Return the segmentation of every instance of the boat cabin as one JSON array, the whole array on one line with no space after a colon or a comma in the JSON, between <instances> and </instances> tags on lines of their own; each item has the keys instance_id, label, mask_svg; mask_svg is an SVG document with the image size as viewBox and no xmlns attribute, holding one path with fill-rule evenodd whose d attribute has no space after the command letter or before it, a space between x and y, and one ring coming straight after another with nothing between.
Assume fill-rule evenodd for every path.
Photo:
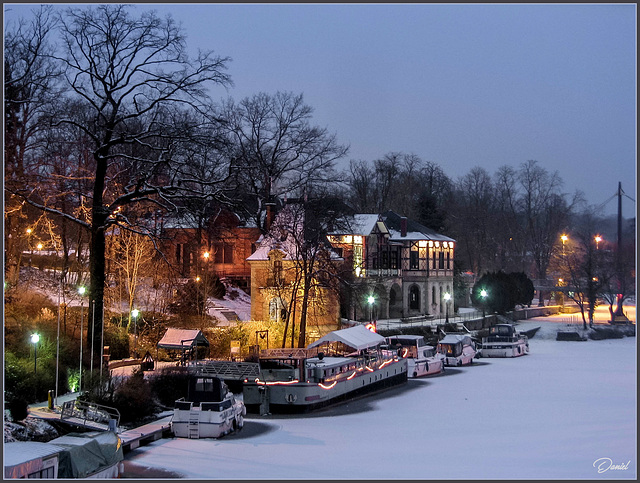
<instances>
[{"instance_id":1,"label":"boat cabin","mask_svg":"<svg viewBox=\"0 0 640 483\"><path fill-rule=\"evenodd\" d=\"M511 341L519 336L516 330L514 325L510 324L498 324L491 327L489 332L489 336L485 339L489 342L494 342Z\"/></svg>"}]
</instances>

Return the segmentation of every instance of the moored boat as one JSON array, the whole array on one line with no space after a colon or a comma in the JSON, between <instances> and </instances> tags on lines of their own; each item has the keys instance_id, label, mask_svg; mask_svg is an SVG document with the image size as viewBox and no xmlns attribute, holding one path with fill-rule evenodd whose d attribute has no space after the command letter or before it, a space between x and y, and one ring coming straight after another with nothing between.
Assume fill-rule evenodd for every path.
<instances>
[{"instance_id":1,"label":"moored boat","mask_svg":"<svg viewBox=\"0 0 640 483\"><path fill-rule=\"evenodd\" d=\"M385 338L368 330L362 324L346 329L338 330L330 333L305 348L291 349L276 349L261 351L259 358L261 375L253 380L245 380L243 387L244 402L249 412L301 412L327 405L376 389L406 382L407 378L407 360L382 350L381 346Z\"/></svg>"},{"instance_id":2,"label":"moored boat","mask_svg":"<svg viewBox=\"0 0 640 483\"><path fill-rule=\"evenodd\" d=\"M448 366L459 366L472 364L474 358L480 357L480 353L476 348L475 344L470 336L463 334L446 334L444 338L439 341L437 347L437 351L445 357L445 364Z\"/></svg>"},{"instance_id":3,"label":"moored boat","mask_svg":"<svg viewBox=\"0 0 640 483\"><path fill-rule=\"evenodd\" d=\"M243 402L235 398L223 381L216 377L198 374L190 377L189 386L188 401L183 398L176 401L171 424L172 430L175 436L189 439L208 438L217 438L234 431L238 431L243 427L246 410Z\"/></svg>"},{"instance_id":4,"label":"moored boat","mask_svg":"<svg viewBox=\"0 0 640 483\"><path fill-rule=\"evenodd\" d=\"M529 349L528 336L518 332L513 324L498 324L491 327L488 336L483 338L482 347L483 345L482 354L486 357L517 357L528 353Z\"/></svg>"},{"instance_id":5,"label":"moored boat","mask_svg":"<svg viewBox=\"0 0 640 483\"><path fill-rule=\"evenodd\" d=\"M386 341L390 350L396 350L399 356L407 359L408 365L408 376L413 378L438 374L444 370L445 366L445 358L442 354L438 353L434 347L429 345L425 342L424 337L419 335L400 335L387 337Z\"/></svg>"}]
</instances>

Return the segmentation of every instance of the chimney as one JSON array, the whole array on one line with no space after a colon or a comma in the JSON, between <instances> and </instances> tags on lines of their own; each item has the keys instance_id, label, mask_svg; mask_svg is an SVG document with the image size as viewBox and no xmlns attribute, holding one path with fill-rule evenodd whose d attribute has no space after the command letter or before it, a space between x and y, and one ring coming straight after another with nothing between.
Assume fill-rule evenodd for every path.
<instances>
[{"instance_id":1,"label":"chimney","mask_svg":"<svg viewBox=\"0 0 640 483\"><path fill-rule=\"evenodd\" d=\"M408 222L407 217L401 217L401 237L406 237L407 233L407 224Z\"/></svg>"},{"instance_id":2,"label":"chimney","mask_svg":"<svg viewBox=\"0 0 640 483\"><path fill-rule=\"evenodd\" d=\"M266 203L266 208L265 229L265 233L269 231L274 220L275 214L275 204L273 203Z\"/></svg>"}]
</instances>

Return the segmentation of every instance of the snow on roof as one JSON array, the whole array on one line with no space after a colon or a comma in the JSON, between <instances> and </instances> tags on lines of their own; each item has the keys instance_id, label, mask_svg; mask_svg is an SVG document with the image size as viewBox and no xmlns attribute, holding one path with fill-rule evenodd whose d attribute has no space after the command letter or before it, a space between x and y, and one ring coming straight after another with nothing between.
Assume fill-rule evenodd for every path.
<instances>
[{"instance_id":1,"label":"snow on roof","mask_svg":"<svg viewBox=\"0 0 640 483\"><path fill-rule=\"evenodd\" d=\"M459 334L447 334L443 339L439 341L439 343L444 344L455 344L460 342L467 343L471 344L471 337L467 335Z\"/></svg>"},{"instance_id":2,"label":"snow on roof","mask_svg":"<svg viewBox=\"0 0 640 483\"><path fill-rule=\"evenodd\" d=\"M362 325L357 325L352 327L331 332L306 347L309 349L318 346L326 342L341 342L357 350L366 349L364 348L372 347L384 342L385 338L369 330Z\"/></svg>"},{"instance_id":3,"label":"snow on roof","mask_svg":"<svg viewBox=\"0 0 640 483\"><path fill-rule=\"evenodd\" d=\"M3 452L4 474L5 478L19 478L23 477L29 473L33 473L42 469L43 464L42 460L48 457L65 451L64 447L53 445L55 444L32 441L18 441L16 442L6 442L3 446Z\"/></svg>"},{"instance_id":4,"label":"snow on roof","mask_svg":"<svg viewBox=\"0 0 640 483\"><path fill-rule=\"evenodd\" d=\"M383 216L383 220L389 229L390 235L390 240L394 241L405 240L423 240L442 241L455 242L454 239L438 233L413 220L407 219L407 232L405 237L401 236L401 226L403 217L392 211L388 211Z\"/></svg>"},{"instance_id":5,"label":"snow on roof","mask_svg":"<svg viewBox=\"0 0 640 483\"><path fill-rule=\"evenodd\" d=\"M209 346L209 342L200 330L178 329L172 328L168 328L164 335L157 345L158 348L173 349L181 349L185 347L190 348L195 344L200 345Z\"/></svg>"}]
</instances>

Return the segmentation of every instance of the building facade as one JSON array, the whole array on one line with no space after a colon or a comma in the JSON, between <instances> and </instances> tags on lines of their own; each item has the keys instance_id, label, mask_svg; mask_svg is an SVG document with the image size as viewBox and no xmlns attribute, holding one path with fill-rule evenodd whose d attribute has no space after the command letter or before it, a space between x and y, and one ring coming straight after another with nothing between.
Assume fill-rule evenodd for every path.
<instances>
[{"instance_id":1,"label":"building facade","mask_svg":"<svg viewBox=\"0 0 640 483\"><path fill-rule=\"evenodd\" d=\"M347 318L355 320L384 319L397 319L429 316L438 317L453 309L453 267L455 251L455 240L390 211L383 214L356 214L344 228L329 235L329 241L350 266L352 273L352 295L348 301Z\"/></svg>"}]
</instances>

